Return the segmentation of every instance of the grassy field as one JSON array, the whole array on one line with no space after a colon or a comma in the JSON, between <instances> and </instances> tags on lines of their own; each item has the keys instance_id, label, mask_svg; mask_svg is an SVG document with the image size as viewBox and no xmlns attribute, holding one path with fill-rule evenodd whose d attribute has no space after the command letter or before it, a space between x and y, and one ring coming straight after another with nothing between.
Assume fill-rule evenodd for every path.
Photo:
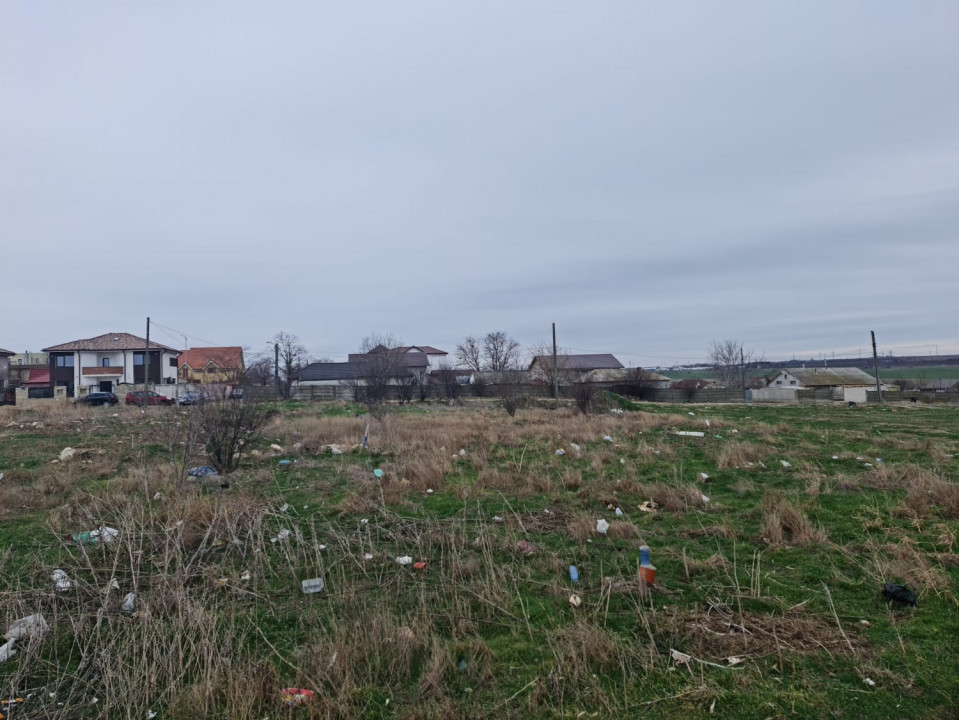
<instances>
[{"instance_id":1,"label":"grassy field","mask_svg":"<svg viewBox=\"0 0 959 720\"><path fill-rule=\"evenodd\" d=\"M959 411L946 407L783 407L634 405L614 399L603 411L584 417L570 408L523 408L512 419L492 403L404 407L371 419L352 407L290 404L276 409L259 440L246 446L239 471L205 479L188 479L182 469L206 458L182 456L190 412L151 407L0 411L0 623L42 612L51 632L17 644L18 653L0 664L0 699L24 698L22 704L0 709L11 718L230 718L700 718L949 718L959 705L959 615L955 594L959 516ZM883 582L906 582L918 594L917 608L884 601ZM120 531L111 543L79 544L70 535L104 526ZM280 689L293 686L313 691L314 701L290 708L282 705ZM639 545L651 547L655 586L638 579ZM322 593L303 595L299 582L318 576L326 582ZM65 570L73 586L57 592L52 570ZM132 611L121 608L128 593L136 593ZM72 459L58 461L65 446L77 450ZM568 566L579 568L579 582L570 582ZM369 428L368 448L356 448Z\"/></svg>"}]
</instances>

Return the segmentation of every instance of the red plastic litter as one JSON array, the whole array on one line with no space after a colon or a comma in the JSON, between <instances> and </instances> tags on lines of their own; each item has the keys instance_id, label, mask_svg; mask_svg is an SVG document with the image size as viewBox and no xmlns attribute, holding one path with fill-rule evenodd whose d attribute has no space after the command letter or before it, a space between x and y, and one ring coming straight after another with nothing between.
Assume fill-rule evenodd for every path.
<instances>
[{"instance_id":1,"label":"red plastic litter","mask_svg":"<svg viewBox=\"0 0 959 720\"><path fill-rule=\"evenodd\" d=\"M313 701L315 698L315 693L307 689L297 688L286 688L281 691L282 701L288 705L293 706Z\"/></svg>"},{"instance_id":2,"label":"red plastic litter","mask_svg":"<svg viewBox=\"0 0 959 720\"><path fill-rule=\"evenodd\" d=\"M413 567L416 569L421 570L425 568L427 564L426 562L418 562L413 564Z\"/></svg>"}]
</instances>

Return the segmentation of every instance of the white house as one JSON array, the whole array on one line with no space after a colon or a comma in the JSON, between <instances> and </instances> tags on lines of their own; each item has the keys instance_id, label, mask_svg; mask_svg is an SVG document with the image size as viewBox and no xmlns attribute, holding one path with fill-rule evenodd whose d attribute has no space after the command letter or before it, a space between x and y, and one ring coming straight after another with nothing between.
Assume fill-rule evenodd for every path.
<instances>
[{"instance_id":1,"label":"white house","mask_svg":"<svg viewBox=\"0 0 959 720\"><path fill-rule=\"evenodd\" d=\"M849 367L839 367L837 368L789 368L783 369L769 381L766 387L772 389L832 388L834 400L866 403L867 391L876 387L876 379L859 368Z\"/></svg>"},{"instance_id":2,"label":"white house","mask_svg":"<svg viewBox=\"0 0 959 720\"><path fill-rule=\"evenodd\" d=\"M127 333L108 333L94 338L77 340L45 348L43 352L47 353L51 385L67 387L67 396L84 395L88 392L97 391L114 392L119 385L144 383L146 372L146 339ZM177 375L177 359L180 351L155 342L149 342L149 383L156 386L159 393L164 394L162 386L175 384Z\"/></svg>"}]
</instances>

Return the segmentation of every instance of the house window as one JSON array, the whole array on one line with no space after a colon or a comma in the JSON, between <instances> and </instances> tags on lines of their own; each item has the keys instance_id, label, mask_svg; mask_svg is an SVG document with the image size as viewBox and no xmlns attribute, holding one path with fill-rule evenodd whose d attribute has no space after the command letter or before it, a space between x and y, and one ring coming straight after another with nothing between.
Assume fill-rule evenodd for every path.
<instances>
[{"instance_id":1,"label":"house window","mask_svg":"<svg viewBox=\"0 0 959 720\"><path fill-rule=\"evenodd\" d=\"M74 367L74 355L67 355L65 356L57 356L55 363L56 367Z\"/></svg>"},{"instance_id":2,"label":"house window","mask_svg":"<svg viewBox=\"0 0 959 720\"><path fill-rule=\"evenodd\" d=\"M177 367L177 358L173 357L169 357L169 366L172 367Z\"/></svg>"},{"instance_id":3,"label":"house window","mask_svg":"<svg viewBox=\"0 0 959 720\"><path fill-rule=\"evenodd\" d=\"M23 360L22 359L18 359L17 362L18 365L22 365L23 364Z\"/></svg>"},{"instance_id":4,"label":"house window","mask_svg":"<svg viewBox=\"0 0 959 720\"><path fill-rule=\"evenodd\" d=\"M782 381L781 380L777 380L776 383L778 385L782 385Z\"/></svg>"},{"instance_id":5,"label":"house window","mask_svg":"<svg viewBox=\"0 0 959 720\"><path fill-rule=\"evenodd\" d=\"M35 358L35 364L40 364L41 361L40 358Z\"/></svg>"},{"instance_id":6,"label":"house window","mask_svg":"<svg viewBox=\"0 0 959 720\"><path fill-rule=\"evenodd\" d=\"M144 353L135 353L133 357L133 366L144 366Z\"/></svg>"},{"instance_id":7,"label":"house window","mask_svg":"<svg viewBox=\"0 0 959 720\"><path fill-rule=\"evenodd\" d=\"M110 359L108 358L103 358L102 361L102 367L106 368L110 367Z\"/></svg>"},{"instance_id":8,"label":"house window","mask_svg":"<svg viewBox=\"0 0 959 720\"><path fill-rule=\"evenodd\" d=\"M791 380L793 381L790 381L790 385L796 385L796 381L795 380Z\"/></svg>"},{"instance_id":9,"label":"house window","mask_svg":"<svg viewBox=\"0 0 959 720\"><path fill-rule=\"evenodd\" d=\"M206 370L208 374L213 374L217 372L219 370L214 366L210 366Z\"/></svg>"}]
</instances>

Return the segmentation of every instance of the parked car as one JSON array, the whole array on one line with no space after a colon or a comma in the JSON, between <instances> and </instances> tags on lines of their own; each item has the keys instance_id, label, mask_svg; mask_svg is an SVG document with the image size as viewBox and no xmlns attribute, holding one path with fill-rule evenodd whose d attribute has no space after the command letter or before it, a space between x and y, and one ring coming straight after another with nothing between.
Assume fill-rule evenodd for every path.
<instances>
[{"instance_id":1,"label":"parked car","mask_svg":"<svg viewBox=\"0 0 959 720\"><path fill-rule=\"evenodd\" d=\"M85 396L77 399L75 403L83 403L91 406L114 405L118 404L119 400L117 396L111 392L91 392Z\"/></svg>"},{"instance_id":2,"label":"parked car","mask_svg":"<svg viewBox=\"0 0 959 720\"><path fill-rule=\"evenodd\" d=\"M134 391L126 394L125 399L125 404L141 406L146 405L171 405L174 403L173 399L160 394L154 391Z\"/></svg>"},{"instance_id":3,"label":"parked car","mask_svg":"<svg viewBox=\"0 0 959 720\"><path fill-rule=\"evenodd\" d=\"M204 394L197 392L187 392L180 396L179 403L181 405L189 405L202 404L205 400Z\"/></svg>"}]
</instances>

